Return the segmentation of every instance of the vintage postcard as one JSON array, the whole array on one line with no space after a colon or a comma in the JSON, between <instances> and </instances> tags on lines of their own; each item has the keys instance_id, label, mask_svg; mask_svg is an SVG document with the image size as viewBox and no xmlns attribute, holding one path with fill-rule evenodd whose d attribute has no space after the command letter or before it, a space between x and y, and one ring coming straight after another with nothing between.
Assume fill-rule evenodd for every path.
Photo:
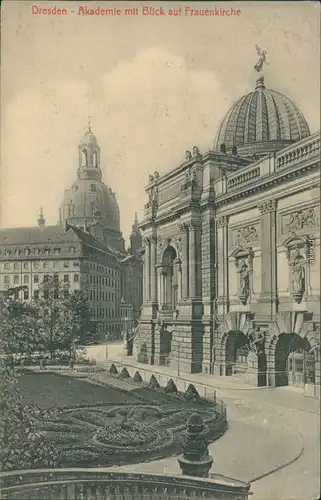
<instances>
[{"instance_id":1,"label":"vintage postcard","mask_svg":"<svg viewBox=\"0 0 321 500\"><path fill-rule=\"evenodd\" d=\"M167 500L316 500L320 495L320 372L320 2L196 1L46 1L4 0L1 7L0 336L0 497L5 500Z\"/></svg>"}]
</instances>

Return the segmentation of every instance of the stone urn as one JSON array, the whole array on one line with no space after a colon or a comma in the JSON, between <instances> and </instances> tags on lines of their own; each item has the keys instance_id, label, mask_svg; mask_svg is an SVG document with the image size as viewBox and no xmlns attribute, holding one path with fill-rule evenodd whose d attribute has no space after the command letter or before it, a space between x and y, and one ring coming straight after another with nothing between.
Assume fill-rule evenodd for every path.
<instances>
[{"instance_id":1,"label":"stone urn","mask_svg":"<svg viewBox=\"0 0 321 500\"><path fill-rule=\"evenodd\" d=\"M195 413L188 420L182 452L178 459L179 464L183 475L201 477L208 477L213 463L213 458L209 453L208 448L208 444L205 437L205 428L201 414Z\"/></svg>"}]
</instances>

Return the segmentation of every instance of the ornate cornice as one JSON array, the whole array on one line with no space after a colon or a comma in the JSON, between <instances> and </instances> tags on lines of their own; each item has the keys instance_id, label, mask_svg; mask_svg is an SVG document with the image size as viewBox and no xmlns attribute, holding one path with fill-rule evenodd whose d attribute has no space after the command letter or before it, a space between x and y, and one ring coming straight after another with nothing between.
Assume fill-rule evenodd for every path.
<instances>
[{"instance_id":1,"label":"ornate cornice","mask_svg":"<svg viewBox=\"0 0 321 500\"><path fill-rule=\"evenodd\" d=\"M236 191L228 192L220 196L215 198L215 205L219 206L227 204L237 199L246 197L251 194L268 190L278 185L287 183L293 179L298 179L299 176L304 176L308 172L317 168L320 163L319 159L313 157L313 163L308 165L300 165L292 170L283 170L271 175L267 178L261 178L251 184L245 186ZM300 190L305 191L307 187L304 187Z\"/></svg>"},{"instance_id":2,"label":"ornate cornice","mask_svg":"<svg viewBox=\"0 0 321 500\"><path fill-rule=\"evenodd\" d=\"M258 205L258 207L262 215L267 213L274 212L276 211L277 205L277 200L273 200L268 200L264 201Z\"/></svg>"}]
</instances>

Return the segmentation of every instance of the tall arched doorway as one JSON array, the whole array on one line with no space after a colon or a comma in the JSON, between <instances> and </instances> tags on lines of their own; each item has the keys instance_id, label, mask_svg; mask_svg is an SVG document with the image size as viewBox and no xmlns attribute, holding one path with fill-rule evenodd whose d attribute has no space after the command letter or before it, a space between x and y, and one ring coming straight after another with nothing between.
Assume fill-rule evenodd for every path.
<instances>
[{"instance_id":1,"label":"tall arched doorway","mask_svg":"<svg viewBox=\"0 0 321 500\"><path fill-rule=\"evenodd\" d=\"M275 349L275 386L284 386L289 385L303 388L305 383L315 383L315 355L311 351L311 346L307 338L303 338L294 333L292 334L281 334L278 339Z\"/></svg>"},{"instance_id":2,"label":"tall arched doorway","mask_svg":"<svg viewBox=\"0 0 321 500\"><path fill-rule=\"evenodd\" d=\"M233 374L243 375L246 373L248 365L247 364L247 358L249 351L249 342L247 337L240 331L232 331L228 333L226 341L225 349L226 369L226 375L235 375Z\"/></svg>"},{"instance_id":3,"label":"tall arched doorway","mask_svg":"<svg viewBox=\"0 0 321 500\"><path fill-rule=\"evenodd\" d=\"M178 275L178 266L176 265L177 259L177 254L175 249L170 245L169 245L164 252L162 260L161 269L161 281L160 285L161 297L161 305L163 310L175 311L178 300L178 282L179 284Z\"/></svg>"}]
</instances>

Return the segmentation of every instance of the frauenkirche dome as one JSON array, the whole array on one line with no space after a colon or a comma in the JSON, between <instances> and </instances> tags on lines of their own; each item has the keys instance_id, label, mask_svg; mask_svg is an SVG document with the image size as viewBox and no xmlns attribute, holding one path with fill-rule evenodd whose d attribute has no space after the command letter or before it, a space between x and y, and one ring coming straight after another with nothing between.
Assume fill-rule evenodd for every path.
<instances>
[{"instance_id":1,"label":"frauenkirche dome","mask_svg":"<svg viewBox=\"0 0 321 500\"><path fill-rule=\"evenodd\" d=\"M294 142L298 141L310 135L309 127L302 113L294 103L286 96L274 90L266 89L264 83L264 78L260 77L257 81L255 90L245 95L233 105L221 123L214 145L214 150L221 150L223 144L227 154L232 151L233 146L237 148L237 153L242 156L262 155L275 152Z\"/></svg>"},{"instance_id":2,"label":"frauenkirche dome","mask_svg":"<svg viewBox=\"0 0 321 500\"><path fill-rule=\"evenodd\" d=\"M79 153L79 166L77 172L77 179L70 189L66 190L64 196L63 201L60 207L60 224L67 223L74 226L82 228L89 227L99 223L102 229L105 240L116 242L116 247L123 248L123 241L120 228L120 213L115 194L110 187L106 186L102 180L102 172L100 166L100 149L96 137L93 133L89 124L88 129L81 140L78 147Z\"/></svg>"}]
</instances>

